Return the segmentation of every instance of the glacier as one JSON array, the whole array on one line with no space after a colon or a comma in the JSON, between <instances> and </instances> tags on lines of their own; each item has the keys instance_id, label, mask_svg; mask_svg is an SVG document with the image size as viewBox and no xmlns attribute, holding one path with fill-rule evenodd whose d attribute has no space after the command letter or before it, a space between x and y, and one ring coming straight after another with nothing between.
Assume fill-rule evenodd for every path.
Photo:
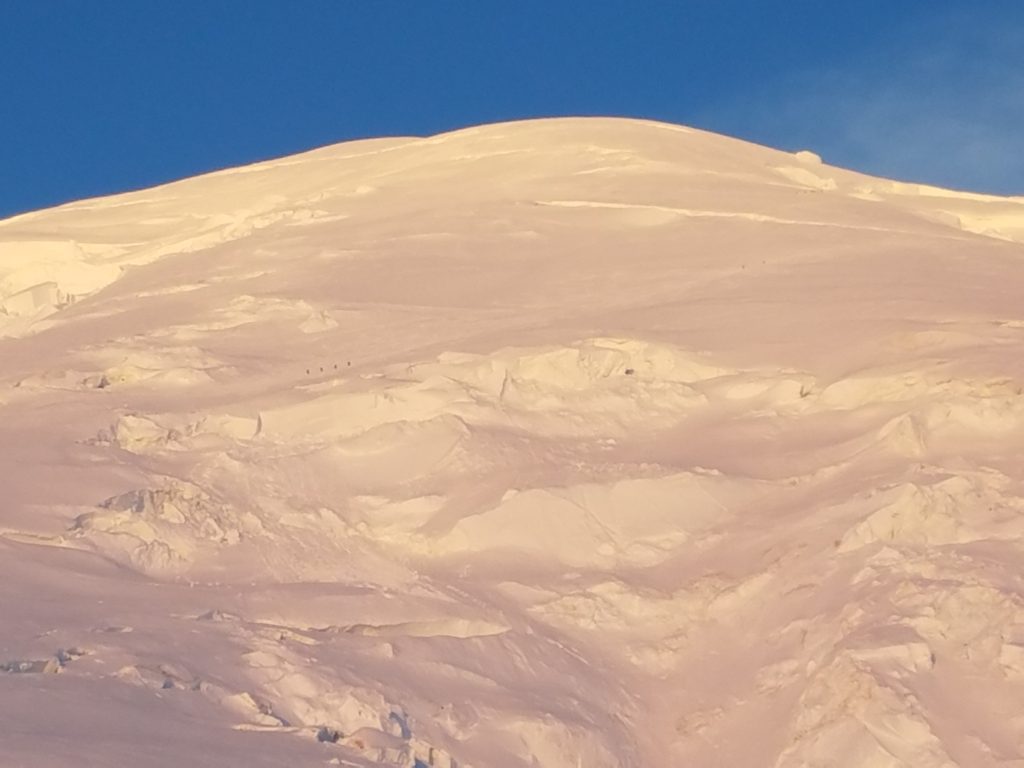
<instances>
[{"instance_id":1,"label":"glacier","mask_svg":"<svg viewBox=\"0 0 1024 768\"><path fill-rule=\"evenodd\" d=\"M481 126L436 136L364 140L10 218L0 229L0 764L41 766L430 766L440 768L655 768L674 765L789 768L1024 767L1024 462L1024 201L880 179L828 165L812 152L787 153L687 127L621 118L559 118Z\"/></svg>"}]
</instances>

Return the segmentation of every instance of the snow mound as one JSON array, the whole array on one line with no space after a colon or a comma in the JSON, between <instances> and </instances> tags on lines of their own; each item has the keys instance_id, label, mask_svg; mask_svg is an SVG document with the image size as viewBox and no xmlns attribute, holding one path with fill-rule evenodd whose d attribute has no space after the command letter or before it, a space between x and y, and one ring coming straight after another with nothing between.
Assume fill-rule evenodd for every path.
<instances>
[{"instance_id":1,"label":"snow mound","mask_svg":"<svg viewBox=\"0 0 1024 768\"><path fill-rule=\"evenodd\" d=\"M428 544L432 554L511 550L547 563L558 562L570 567L612 568L625 565L648 566L661 562L682 544L727 521L740 501L746 502L757 493L756 488L722 478L688 473L672 477L623 481L607 485L588 484L563 488L541 488L508 493L499 505L460 520L448 534ZM536 537L537 529L543 528L548 535Z\"/></svg>"},{"instance_id":2,"label":"snow mound","mask_svg":"<svg viewBox=\"0 0 1024 768\"><path fill-rule=\"evenodd\" d=\"M380 375L358 381L340 380L327 392L300 404L260 413L266 435L280 439L299 437L316 438L350 437L387 424L431 421L447 414L475 424L501 424L541 431L620 431L632 421L656 418L700 404L706 399L692 385L727 372L672 347L632 340L594 339L560 349L505 349L488 356L445 353L436 362L391 368Z\"/></svg>"},{"instance_id":3,"label":"snow mound","mask_svg":"<svg viewBox=\"0 0 1024 768\"><path fill-rule=\"evenodd\" d=\"M53 295L67 302L94 292L117 278L122 270L115 264L90 263L90 254L80 245L72 241L32 241L0 240L0 302L10 314L25 314L14 311L20 303L23 309L28 309L26 300L14 298L36 287L52 286Z\"/></svg>"},{"instance_id":4,"label":"snow mound","mask_svg":"<svg viewBox=\"0 0 1024 768\"><path fill-rule=\"evenodd\" d=\"M266 323L294 324L302 333L313 334L338 328L338 323L326 310L317 310L307 302L274 297L257 297L243 294L232 299L228 305L215 310L210 317L199 321L163 328L154 335L158 337L170 337L181 342L199 339L221 331L236 329L249 324Z\"/></svg>"},{"instance_id":5,"label":"snow mound","mask_svg":"<svg viewBox=\"0 0 1024 768\"><path fill-rule=\"evenodd\" d=\"M87 540L94 546L147 574L165 576L183 572L200 556L212 554L217 548L234 546L241 540L245 525L238 515L192 484L168 480L161 488L131 491L103 501L97 510L77 517L72 528L72 535Z\"/></svg>"},{"instance_id":6,"label":"snow mound","mask_svg":"<svg viewBox=\"0 0 1024 768\"><path fill-rule=\"evenodd\" d=\"M832 191L838 188L837 181L811 169L805 165L801 166L780 166L775 169L779 174L788 180L807 188L822 191Z\"/></svg>"},{"instance_id":7,"label":"snow mound","mask_svg":"<svg viewBox=\"0 0 1024 768\"><path fill-rule=\"evenodd\" d=\"M785 748L774 764L778 768L834 764L837 755L841 755L841 764L850 768L954 768L955 763L929 725L916 698L896 682L875 676L863 663L846 656L841 656L816 674L800 698L790 745Z\"/></svg>"},{"instance_id":8,"label":"snow mound","mask_svg":"<svg viewBox=\"0 0 1024 768\"><path fill-rule=\"evenodd\" d=\"M964 496L972 489L970 483L962 478L954 477L931 486L909 484L881 493L881 506L846 534L840 542L838 550L844 552L877 542L920 547L947 544L970 540L975 537L963 528L959 511Z\"/></svg>"},{"instance_id":9,"label":"snow mound","mask_svg":"<svg viewBox=\"0 0 1024 768\"><path fill-rule=\"evenodd\" d=\"M167 450L201 450L214 447L223 447L232 442L252 439L260 432L259 419L221 414L209 414L190 418L172 414L150 414L126 413L120 415L110 427L99 432L96 442L107 445L115 445L127 451L140 454L161 452Z\"/></svg>"}]
</instances>

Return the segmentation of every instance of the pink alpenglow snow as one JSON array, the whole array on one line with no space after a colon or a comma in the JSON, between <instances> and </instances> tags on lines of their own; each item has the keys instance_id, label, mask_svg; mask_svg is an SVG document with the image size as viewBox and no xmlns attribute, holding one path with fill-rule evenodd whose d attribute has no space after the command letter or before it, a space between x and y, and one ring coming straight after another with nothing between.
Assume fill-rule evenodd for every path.
<instances>
[{"instance_id":1,"label":"pink alpenglow snow","mask_svg":"<svg viewBox=\"0 0 1024 768\"><path fill-rule=\"evenodd\" d=\"M128 194L71 204L0 221L0 766L430 766L434 768L812 768L1008 768L1024 762L1024 202L881 180L828 166L809 151L790 154L675 125L616 119L554 119L479 127L431 137L352 142Z\"/></svg>"}]
</instances>

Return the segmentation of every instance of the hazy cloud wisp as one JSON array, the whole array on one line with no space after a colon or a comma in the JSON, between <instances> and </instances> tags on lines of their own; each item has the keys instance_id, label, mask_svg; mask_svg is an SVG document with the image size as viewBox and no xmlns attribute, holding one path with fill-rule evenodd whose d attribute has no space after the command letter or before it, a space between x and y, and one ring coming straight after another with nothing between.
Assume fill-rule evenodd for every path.
<instances>
[{"instance_id":1,"label":"hazy cloud wisp","mask_svg":"<svg viewBox=\"0 0 1024 768\"><path fill-rule=\"evenodd\" d=\"M753 96L717 106L702 117L706 126L719 131L723 123L749 126L744 137L788 149L809 148L821 153L827 162L878 175L957 188L1006 194L1024 194L1024 68L1020 64L1024 47L1024 25L1007 25L996 19L968 19L949 17L919 30L912 45L903 50L890 48L827 71L804 71Z\"/></svg>"}]
</instances>

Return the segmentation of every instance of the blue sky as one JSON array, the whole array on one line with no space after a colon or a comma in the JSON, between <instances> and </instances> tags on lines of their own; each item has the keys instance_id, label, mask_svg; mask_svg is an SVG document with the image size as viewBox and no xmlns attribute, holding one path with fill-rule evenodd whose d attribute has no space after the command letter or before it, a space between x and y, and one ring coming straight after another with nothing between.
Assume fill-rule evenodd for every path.
<instances>
[{"instance_id":1,"label":"blue sky","mask_svg":"<svg viewBox=\"0 0 1024 768\"><path fill-rule=\"evenodd\" d=\"M881 175L982 191L1024 194L1024 4L1019 0L508 0L205 0L8 0L0 14L0 215L153 184L348 139L384 135L423 135L479 123L548 115L627 115L688 124L786 149L813 148L829 162Z\"/></svg>"}]
</instances>

